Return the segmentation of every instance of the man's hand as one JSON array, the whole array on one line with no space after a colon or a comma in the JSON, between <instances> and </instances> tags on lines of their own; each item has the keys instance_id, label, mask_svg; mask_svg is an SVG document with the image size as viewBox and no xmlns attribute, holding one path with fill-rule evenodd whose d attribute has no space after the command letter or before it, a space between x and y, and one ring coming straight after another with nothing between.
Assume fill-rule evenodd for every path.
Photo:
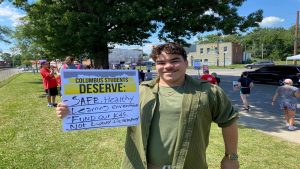
<instances>
[{"instance_id":1,"label":"man's hand","mask_svg":"<svg viewBox=\"0 0 300 169\"><path fill-rule=\"evenodd\" d=\"M237 160L231 160L226 157L224 157L221 162L221 169L239 169L239 161Z\"/></svg>"},{"instance_id":2,"label":"man's hand","mask_svg":"<svg viewBox=\"0 0 300 169\"><path fill-rule=\"evenodd\" d=\"M63 118L69 114L70 113L67 105L62 103L59 103L56 108L56 111L57 117L62 119Z\"/></svg>"}]
</instances>

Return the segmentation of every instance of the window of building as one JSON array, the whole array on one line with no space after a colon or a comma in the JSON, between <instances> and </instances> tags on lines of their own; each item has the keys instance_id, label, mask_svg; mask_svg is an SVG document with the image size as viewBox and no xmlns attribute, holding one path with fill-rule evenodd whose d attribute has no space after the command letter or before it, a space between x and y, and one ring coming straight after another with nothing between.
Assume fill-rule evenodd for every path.
<instances>
[{"instance_id":1,"label":"window of building","mask_svg":"<svg viewBox=\"0 0 300 169\"><path fill-rule=\"evenodd\" d=\"M207 53L210 53L210 48L207 48Z\"/></svg>"},{"instance_id":2,"label":"window of building","mask_svg":"<svg viewBox=\"0 0 300 169\"><path fill-rule=\"evenodd\" d=\"M200 48L200 54L203 54L203 48Z\"/></svg>"},{"instance_id":3,"label":"window of building","mask_svg":"<svg viewBox=\"0 0 300 169\"><path fill-rule=\"evenodd\" d=\"M216 54L220 53L218 51L218 47L215 47L214 49Z\"/></svg>"},{"instance_id":4,"label":"window of building","mask_svg":"<svg viewBox=\"0 0 300 169\"><path fill-rule=\"evenodd\" d=\"M227 52L227 46L225 46L224 49L224 53Z\"/></svg>"}]
</instances>

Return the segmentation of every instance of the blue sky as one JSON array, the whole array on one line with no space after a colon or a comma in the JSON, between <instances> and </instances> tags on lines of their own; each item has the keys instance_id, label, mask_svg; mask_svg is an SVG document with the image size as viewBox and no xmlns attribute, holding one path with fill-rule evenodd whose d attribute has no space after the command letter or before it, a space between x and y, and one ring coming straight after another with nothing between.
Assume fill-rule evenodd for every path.
<instances>
[{"instance_id":1,"label":"blue sky","mask_svg":"<svg viewBox=\"0 0 300 169\"><path fill-rule=\"evenodd\" d=\"M256 10L261 9L264 11L264 20L259 24L263 27L282 27L287 28L295 24L296 20L296 11L300 11L300 0L247 0L239 9L238 11L241 16L245 16ZM18 19L26 14L26 13L14 8L7 0L0 5L0 26L7 26L13 29L16 25L21 24ZM149 53L151 49L152 45L156 45L160 43L157 39L155 34L148 39L152 43L145 44L142 46L115 46L121 48L129 48L136 49L136 48L143 49L144 53ZM0 42L0 51L6 52L10 52L9 48L13 46ZM193 42L197 39L195 37L188 42Z\"/></svg>"}]
</instances>

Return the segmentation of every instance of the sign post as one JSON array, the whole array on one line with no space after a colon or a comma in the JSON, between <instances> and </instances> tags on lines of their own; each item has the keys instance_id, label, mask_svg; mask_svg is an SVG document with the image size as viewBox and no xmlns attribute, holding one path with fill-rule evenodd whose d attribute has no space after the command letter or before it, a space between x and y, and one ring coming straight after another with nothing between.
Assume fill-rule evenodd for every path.
<instances>
[{"instance_id":1,"label":"sign post","mask_svg":"<svg viewBox=\"0 0 300 169\"><path fill-rule=\"evenodd\" d=\"M199 59L194 59L193 61L193 65L194 69L198 70L198 76L200 79L200 74L201 64L201 60Z\"/></svg>"}]
</instances>

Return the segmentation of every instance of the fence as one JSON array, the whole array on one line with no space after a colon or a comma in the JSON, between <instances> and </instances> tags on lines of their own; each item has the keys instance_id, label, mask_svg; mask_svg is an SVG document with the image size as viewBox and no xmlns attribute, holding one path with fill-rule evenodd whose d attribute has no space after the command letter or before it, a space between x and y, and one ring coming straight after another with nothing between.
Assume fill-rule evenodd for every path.
<instances>
[{"instance_id":1,"label":"fence","mask_svg":"<svg viewBox=\"0 0 300 169\"><path fill-rule=\"evenodd\" d=\"M0 82L7 79L12 76L14 75L22 72L21 70L14 68L8 68L6 69L0 69Z\"/></svg>"}]
</instances>

